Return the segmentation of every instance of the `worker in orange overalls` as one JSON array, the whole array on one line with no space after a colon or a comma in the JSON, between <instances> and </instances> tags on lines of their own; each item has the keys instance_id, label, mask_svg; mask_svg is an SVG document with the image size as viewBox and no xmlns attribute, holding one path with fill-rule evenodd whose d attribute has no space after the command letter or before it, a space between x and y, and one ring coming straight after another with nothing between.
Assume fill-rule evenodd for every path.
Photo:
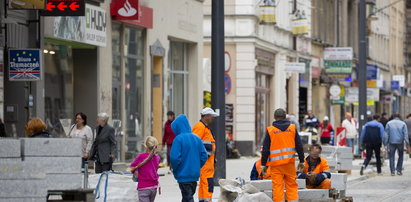
<instances>
[{"instance_id":1,"label":"worker in orange overalls","mask_svg":"<svg viewBox=\"0 0 411 202\"><path fill-rule=\"evenodd\" d=\"M214 175L215 153L216 149L215 140L213 135L209 127L211 124L214 118L218 116L218 115L213 109L209 108L204 108L201 113L201 119L193 128L193 133L199 136L203 143L208 154L208 159L204 165L201 169L200 177L199 194L198 193L199 198L199 202L205 202L212 201L212 196L214 188Z\"/></svg>"},{"instance_id":2,"label":"worker in orange overalls","mask_svg":"<svg viewBox=\"0 0 411 202\"><path fill-rule=\"evenodd\" d=\"M297 175L299 179L306 179L306 187L309 189L331 189L331 179L330 181L331 176L330 169L327 160L319 156L321 155L322 147L318 144L314 144L310 146L310 154L305 160L305 167L303 172L297 170Z\"/></svg>"},{"instance_id":3,"label":"worker in orange overalls","mask_svg":"<svg viewBox=\"0 0 411 202\"><path fill-rule=\"evenodd\" d=\"M271 179L271 176L267 174L264 176L262 175L261 164L261 157L260 159L256 161L250 174L250 180L258 180Z\"/></svg>"},{"instance_id":4,"label":"worker in orange overalls","mask_svg":"<svg viewBox=\"0 0 411 202\"><path fill-rule=\"evenodd\" d=\"M262 168L263 176L266 175L267 170L272 179L273 197L274 202L285 201L284 192L284 186L285 184L287 201L291 202L298 201L298 185L296 181L295 154L297 152L300 162L298 165L299 170L304 168L304 152L302 142L295 125L286 120L286 111L283 109L277 109L274 113L275 120L271 126L267 128L267 133L263 144L262 159Z\"/></svg>"}]
</instances>

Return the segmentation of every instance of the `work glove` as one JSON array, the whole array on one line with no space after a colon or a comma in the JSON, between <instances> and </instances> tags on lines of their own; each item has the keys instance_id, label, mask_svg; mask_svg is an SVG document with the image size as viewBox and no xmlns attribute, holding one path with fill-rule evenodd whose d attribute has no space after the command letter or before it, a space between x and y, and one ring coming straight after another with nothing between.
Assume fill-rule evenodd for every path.
<instances>
[{"instance_id":1,"label":"work glove","mask_svg":"<svg viewBox=\"0 0 411 202\"><path fill-rule=\"evenodd\" d=\"M267 171L268 167L266 166L261 166L261 174L263 177L266 176Z\"/></svg>"},{"instance_id":2,"label":"work glove","mask_svg":"<svg viewBox=\"0 0 411 202\"><path fill-rule=\"evenodd\" d=\"M301 172L305 172L304 171L305 166L304 163L300 162L298 165L297 170Z\"/></svg>"},{"instance_id":3,"label":"work glove","mask_svg":"<svg viewBox=\"0 0 411 202\"><path fill-rule=\"evenodd\" d=\"M317 173L308 173L306 178L306 182L308 185L315 186L316 179L317 177Z\"/></svg>"}]
</instances>

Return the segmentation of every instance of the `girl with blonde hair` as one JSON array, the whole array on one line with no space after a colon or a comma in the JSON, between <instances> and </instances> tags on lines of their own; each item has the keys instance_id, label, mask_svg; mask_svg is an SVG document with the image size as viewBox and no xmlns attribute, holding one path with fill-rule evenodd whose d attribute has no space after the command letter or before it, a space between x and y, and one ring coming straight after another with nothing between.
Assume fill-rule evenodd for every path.
<instances>
[{"instance_id":1,"label":"girl with blonde hair","mask_svg":"<svg viewBox=\"0 0 411 202\"><path fill-rule=\"evenodd\" d=\"M137 187L139 200L141 202L154 202L159 185L158 181L159 177L157 173L160 161L160 157L156 153L158 145L158 141L154 136L149 136L145 138L144 144L146 152L138 155L134 161L130 165L129 169L135 176L137 172L138 183Z\"/></svg>"}]
</instances>

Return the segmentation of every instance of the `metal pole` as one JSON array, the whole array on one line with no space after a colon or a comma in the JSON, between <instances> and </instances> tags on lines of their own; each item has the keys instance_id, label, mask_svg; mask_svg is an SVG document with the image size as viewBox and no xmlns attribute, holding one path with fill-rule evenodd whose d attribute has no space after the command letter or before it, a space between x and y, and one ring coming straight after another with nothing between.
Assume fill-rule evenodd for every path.
<instances>
[{"instance_id":1,"label":"metal pole","mask_svg":"<svg viewBox=\"0 0 411 202\"><path fill-rule=\"evenodd\" d=\"M359 130L361 131L362 127L366 121L365 116L366 118L367 104L367 92L366 79L367 81L366 74L367 53L366 55L367 48L366 33L367 28L366 15L366 0L360 0L359 7L359 56L358 75L359 97Z\"/></svg>"},{"instance_id":2,"label":"metal pole","mask_svg":"<svg viewBox=\"0 0 411 202\"><path fill-rule=\"evenodd\" d=\"M212 96L211 103L213 108L220 112L220 116L216 118L213 124L213 130L216 140L216 155L215 174L214 178L215 184L218 184L218 180L226 178L226 164L225 121L225 93L224 74L225 76L224 59L224 0L212 0L212 61Z\"/></svg>"}]
</instances>

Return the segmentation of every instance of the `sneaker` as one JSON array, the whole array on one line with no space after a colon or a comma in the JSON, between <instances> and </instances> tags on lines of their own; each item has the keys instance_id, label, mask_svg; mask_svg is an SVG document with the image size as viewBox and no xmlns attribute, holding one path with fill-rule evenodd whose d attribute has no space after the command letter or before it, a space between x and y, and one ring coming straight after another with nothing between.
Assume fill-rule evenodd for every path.
<instances>
[{"instance_id":1,"label":"sneaker","mask_svg":"<svg viewBox=\"0 0 411 202\"><path fill-rule=\"evenodd\" d=\"M395 172L394 174L392 171L391 176L395 176Z\"/></svg>"},{"instance_id":2,"label":"sneaker","mask_svg":"<svg viewBox=\"0 0 411 202\"><path fill-rule=\"evenodd\" d=\"M365 167L363 166L362 165L360 172L361 177L363 175L363 171Z\"/></svg>"},{"instance_id":3,"label":"sneaker","mask_svg":"<svg viewBox=\"0 0 411 202\"><path fill-rule=\"evenodd\" d=\"M400 171L396 173L398 174L396 175L402 176L402 172Z\"/></svg>"}]
</instances>

